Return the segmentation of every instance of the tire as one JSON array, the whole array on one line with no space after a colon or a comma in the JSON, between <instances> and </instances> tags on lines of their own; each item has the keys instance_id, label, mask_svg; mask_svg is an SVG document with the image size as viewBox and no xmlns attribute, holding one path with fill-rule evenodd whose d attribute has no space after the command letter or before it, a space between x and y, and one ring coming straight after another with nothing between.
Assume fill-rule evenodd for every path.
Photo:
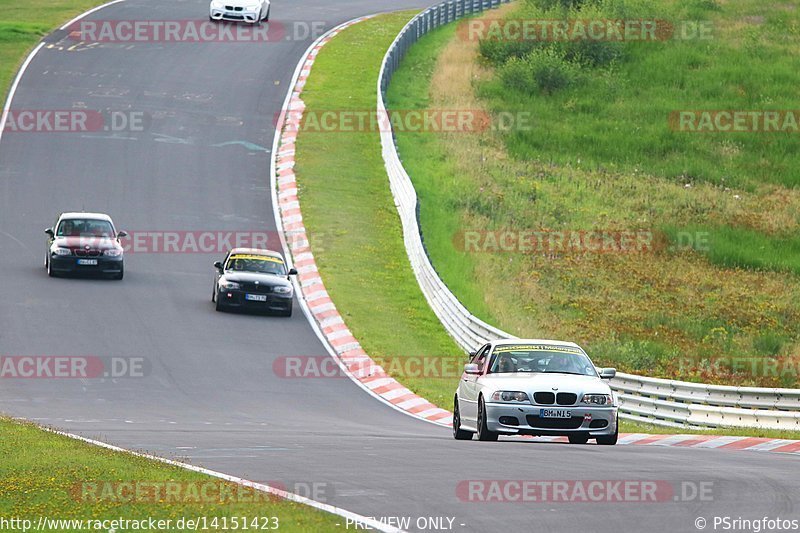
<instances>
[{"instance_id":1,"label":"tire","mask_svg":"<svg viewBox=\"0 0 800 533\"><path fill-rule=\"evenodd\" d=\"M478 408L477 427L478 431L477 433L479 441L497 441L499 434L491 431L486 428L486 417L484 401L482 396L479 397Z\"/></svg>"},{"instance_id":2,"label":"tire","mask_svg":"<svg viewBox=\"0 0 800 533\"><path fill-rule=\"evenodd\" d=\"M457 396L454 400L454 405L453 422L452 427L455 440L472 440L474 433L469 431L463 430L461 429L460 418L460 414L459 410Z\"/></svg>"},{"instance_id":3,"label":"tire","mask_svg":"<svg viewBox=\"0 0 800 533\"><path fill-rule=\"evenodd\" d=\"M619 431L619 427L618 418L617 419L616 429L614 434L606 436L600 436L595 439L598 445L612 446L617 444Z\"/></svg>"},{"instance_id":4,"label":"tire","mask_svg":"<svg viewBox=\"0 0 800 533\"><path fill-rule=\"evenodd\" d=\"M256 19L253 23L254 26L260 26L262 22L263 18L262 16L262 12L260 11L257 18Z\"/></svg>"},{"instance_id":5,"label":"tire","mask_svg":"<svg viewBox=\"0 0 800 533\"><path fill-rule=\"evenodd\" d=\"M47 260L46 258L46 268L48 276L52 278L57 277L57 276L56 272L52 269L51 263L48 258Z\"/></svg>"},{"instance_id":6,"label":"tire","mask_svg":"<svg viewBox=\"0 0 800 533\"><path fill-rule=\"evenodd\" d=\"M270 8L268 8L266 16L264 20L264 21L269 22L271 7L270 5Z\"/></svg>"},{"instance_id":7,"label":"tire","mask_svg":"<svg viewBox=\"0 0 800 533\"><path fill-rule=\"evenodd\" d=\"M588 442L589 438L588 434L569 434L568 439L570 444L585 444Z\"/></svg>"}]
</instances>

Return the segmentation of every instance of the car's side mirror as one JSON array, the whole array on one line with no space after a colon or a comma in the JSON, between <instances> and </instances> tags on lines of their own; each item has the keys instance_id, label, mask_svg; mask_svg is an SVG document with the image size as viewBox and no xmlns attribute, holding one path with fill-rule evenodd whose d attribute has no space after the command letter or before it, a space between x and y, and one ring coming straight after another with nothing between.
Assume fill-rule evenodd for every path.
<instances>
[{"instance_id":1,"label":"car's side mirror","mask_svg":"<svg viewBox=\"0 0 800 533\"><path fill-rule=\"evenodd\" d=\"M479 365L471 363L470 364L466 364L464 367L464 372L467 374L475 375L480 373Z\"/></svg>"},{"instance_id":2,"label":"car's side mirror","mask_svg":"<svg viewBox=\"0 0 800 533\"><path fill-rule=\"evenodd\" d=\"M288 273L288 276L294 276L298 275L298 270L297 272L296 268L291 268Z\"/></svg>"},{"instance_id":3,"label":"car's side mirror","mask_svg":"<svg viewBox=\"0 0 800 533\"><path fill-rule=\"evenodd\" d=\"M470 351L467 356L468 361L472 360L472 359L477 353L477 351Z\"/></svg>"},{"instance_id":4,"label":"car's side mirror","mask_svg":"<svg viewBox=\"0 0 800 533\"><path fill-rule=\"evenodd\" d=\"M616 375L616 369L614 368L604 368L600 370L600 378L603 379L613 379Z\"/></svg>"},{"instance_id":5,"label":"car's side mirror","mask_svg":"<svg viewBox=\"0 0 800 533\"><path fill-rule=\"evenodd\" d=\"M223 270L223 266L221 261L216 261L213 265L215 268L221 272Z\"/></svg>"},{"instance_id":6,"label":"car's side mirror","mask_svg":"<svg viewBox=\"0 0 800 533\"><path fill-rule=\"evenodd\" d=\"M54 237L54 232L53 228L47 228L44 232L51 237Z\"/></svg>"},{"instance_id":7,"label":"car's side mirror","mask_svg":"<svg viewBox=\"0 0 800 533\"><path fill-rule=\"evenodd\" d=\"M123 238L128 237L128 233L125 231L119 231L117 235L118 238Z\"/></svg>"}]
</instances>

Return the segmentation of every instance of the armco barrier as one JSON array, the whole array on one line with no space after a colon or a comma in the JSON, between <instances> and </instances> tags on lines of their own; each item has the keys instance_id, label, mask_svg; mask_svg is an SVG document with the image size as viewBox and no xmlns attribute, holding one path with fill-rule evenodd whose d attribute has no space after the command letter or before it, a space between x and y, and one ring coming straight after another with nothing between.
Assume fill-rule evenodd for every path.
<instances>
[{"instance_id":1,"label":"armco barrier","mask_svg":"<svg viewBox=\"0 0 800 533\"><path fill-rule=\"evenodd\" d=\"M707 385L650 378L620 373L611 383L619 399L622 418L664 426L695 427L758 427L778 429L800 430L800 390L748 388ZM382 151L391 188L402 223L407 254L421 289L434 312L450 334L465 351L473 350L492 339L514 337L474 317L458 300L441 280L429 259L422 240L417 215L418 200L413 184L402 164L397 149L393 132L383 129L381 133ZM507 0L452 0L430 8L416 16L400 32L385 56L379 76L377 106L379 115L386 112L385 93L397 68L408 50L419 38L437 27L500 5Z\"/></svg>"}]
</instances>

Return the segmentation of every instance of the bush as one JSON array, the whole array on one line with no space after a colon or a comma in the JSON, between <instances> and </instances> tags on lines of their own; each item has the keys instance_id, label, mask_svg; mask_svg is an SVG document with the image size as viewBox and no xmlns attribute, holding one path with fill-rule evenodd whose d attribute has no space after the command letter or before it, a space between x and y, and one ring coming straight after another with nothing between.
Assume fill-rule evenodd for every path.
<instances>
[{"instance_id":1,"label":"bush","mask_svg":"<svg viewBox=\"0 0 800 533\"><path fill-rule=\"evenodd\" d=\"M534 49L541 46L541 43L534 41L508 41L493 39L485 39L480 41L479 45L479 49L481 56L494 66L500 66L504 64L509 60L513 58L521 58L525 56Z\"/></svg>"},{"instance_id":2,"label":"bush","mask_svg":"<svg viewBox=\"0 0 800 533\"><path fill-rule=\"evenodd\" d=\"M580 78L580 67L575 63L564 59L554 49L536 49L524 58L511 58L499 71L500 79L507 88L529 94L535 94L539 93L552 94L557 91L565 89L577 83Z\"/></svg>"}]
</instances>

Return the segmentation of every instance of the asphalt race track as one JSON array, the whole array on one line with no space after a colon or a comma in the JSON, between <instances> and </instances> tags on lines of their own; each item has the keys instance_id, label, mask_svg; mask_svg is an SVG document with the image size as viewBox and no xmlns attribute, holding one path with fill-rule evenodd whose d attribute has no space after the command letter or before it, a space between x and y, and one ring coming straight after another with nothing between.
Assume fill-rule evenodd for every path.
<instances>
[{"instance_id":1,"label":"asphalt race track","mask_svg":"<svg viewBox=\"0 0 800 533\"><path fill-rule=\"evenodd\" d=\"M326 483L328 503L368 516L425 517L453 517L455 531L626 531L671 532L696 531L695 518L712 516L796 518L797 457L776 454L637 446L574 446L518 440L487 443L453 441L449 430L408 417L374 400L347 379L283 379L273 374L272 361L284 355L321 355L326 353L298 306L292 319L216 313L210 301L213 256L198 254L134 254L126 257L126 280L49 279L43 269L45 229L61 211L86 209L109 212L122 230L275 230L268 177L276 114L280 111L294 69L311 40L262 43L110 43L79 47L62 32L51 37L25 73L13 103L13 109L121 109L144 111L154 118L148 131L127 134L5 133L0 146L0 268L3 272L0 305L0 354L145 357L150 369L144 378L71 380L9 379L0 381L0 411L128 448L146 451L257 481ZM656 480L714 484L713 501L637 503L472 503L459 500L455 489L462 480ZM327 28L361 15L428 4L427 0L274 0L272 21L324 21ZM95 19L170 20L205 19L207 0L129 0L92 14Z\"/></svg>"}]
</instances>

